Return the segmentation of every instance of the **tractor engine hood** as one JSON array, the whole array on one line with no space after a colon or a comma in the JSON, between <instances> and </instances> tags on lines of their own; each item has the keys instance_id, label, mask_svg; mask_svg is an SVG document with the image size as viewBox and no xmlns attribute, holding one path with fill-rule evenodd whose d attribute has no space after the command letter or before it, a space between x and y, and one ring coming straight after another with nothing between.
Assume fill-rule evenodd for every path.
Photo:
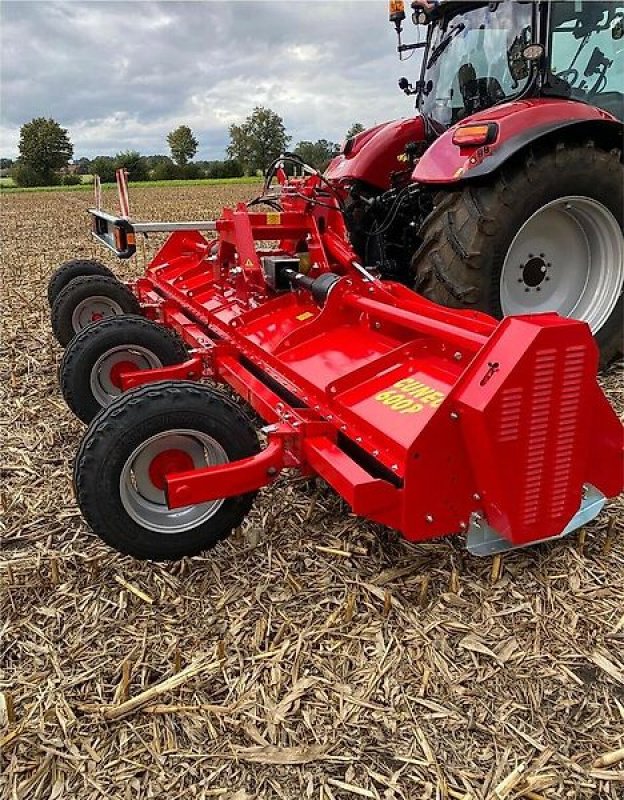
<instances>
[{"instance_id":1,"label":"tractor engine hood","mask_svg":"<svg viewBox=\"0 0 624 800\"><path fill-rule=\"evenodd\" d=\"M358 180L382 190L391 188L391 173L403 171L408 166L404 147L411 142L422 142L425 138L425 129L422 117L416 116L411 118L390 121L366 130L345 142L339 155L331 161L325 173L326 178L333 181Z\"/></svg>"}]
</instances>

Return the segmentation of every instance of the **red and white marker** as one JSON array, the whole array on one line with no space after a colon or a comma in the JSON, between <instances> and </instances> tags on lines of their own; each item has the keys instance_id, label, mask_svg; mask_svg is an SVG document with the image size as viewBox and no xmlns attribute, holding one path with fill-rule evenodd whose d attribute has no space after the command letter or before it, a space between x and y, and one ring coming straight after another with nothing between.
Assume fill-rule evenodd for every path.
<instances>
[{"instance_id":1,"label":"red and white marker","mask_svg":"<svg viewBox=\"0 0 624 800\"><path fill-rule=\"evenodd\" d=\"M120 209L121 217L129 218L130 214L129 207L128 180L128 174L126 169L121 168L116 170L116 178L118 190Z\"/></svg>"}]
</instances>

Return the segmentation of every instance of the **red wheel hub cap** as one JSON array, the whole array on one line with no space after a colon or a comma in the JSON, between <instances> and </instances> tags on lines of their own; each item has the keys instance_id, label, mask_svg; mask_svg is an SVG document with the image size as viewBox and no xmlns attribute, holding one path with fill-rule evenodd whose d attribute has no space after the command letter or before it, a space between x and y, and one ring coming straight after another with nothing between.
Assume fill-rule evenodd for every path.
<instances>
[{"instance_id":1,"label":"red wheel hub cap","mask_svg":"<svg viewBox=\"0 0 624 800\"><path fill-rule=\"evenodd\" d=\"M149 476L150 480L155 487L160 490L165 490L165 475L193 470L195 466L192 457L185 451L178 449L170 449L162 452L155 456L148 468Z\"/></svg>"},{"instance_id":2,"label":"red wheel hub cap","mask_svg":"<svg viewBox=\"0 0 624 800\"><path fill-rule=\"evenodd\" d=\"M139 366L135 363L129 360L125 360L116 363L111 367L109 376L112 384L121 390L121 377L122 373L131 372L139 370Z\"/></svg>"}]
</instances>

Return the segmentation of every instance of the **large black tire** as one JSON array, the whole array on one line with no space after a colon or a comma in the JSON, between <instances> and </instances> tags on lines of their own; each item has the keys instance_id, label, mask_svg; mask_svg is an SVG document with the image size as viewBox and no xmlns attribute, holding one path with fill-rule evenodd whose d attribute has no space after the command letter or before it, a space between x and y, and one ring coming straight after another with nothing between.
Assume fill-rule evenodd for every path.
<instances>
[{"instance_id":1,"label":"large black tire","mask_svg":"<svg viewBox=\"0 0 624 800\"><path fill-rule=\"evenodd\" d=\"M425 221L422 229L423 243L414 256L412 264L416 275L415 289L441 305L485 311L498 319L503 316L501 304L501 275L506 256L518 232L531 216L550 202L571 196L584 197L597 201L611 212L622 228L624 214L623 201L624 176L620 150L605 151L588 141L584 145L559 142L523 154L489 179L466 184L459 190L438 193L434 210ZM601 361L604 366L622 353L623 297L614 290L615 306L595 335L601 351ZM565 253L555 267L566 270Z\"/></svg>"},{"instance_id":2,"label":"large black tire","mask_svg":"<svg viewBox=\"0 0 624 800\"><path fill-rule=\"evenodd\" d=\"M110 404L121 393L115 373L121 361L134 365L136 369L149 369L181 363L189 357L184 342L176 332L140 316L124 315L105 319L78 332L66 348L59 369L59 384L65 400L72 411L78 418L87 423L104 407Z\"/></svg>"},{"instance_id":3,"label":"large black tire","mask_svg":"<svg viewBox=\"0 0 624 800\"><path fill-rule=\"evenodd\" d=\"M62 263L52 275L48 283L47 293L48 303L51 308L56 298L63 288L72 280L77 277L82 277L96 275L115 278L115 274L107 267L99 261L90 259L73 259Z\"/></svg>"},{"instance_id":4,"label":"large black tire","mask_svg":"<svg viewBox=\"0 0 624 800\"><path fill-rule=\"evenodd\" d=\"M164 437L180 448L180 430L192 441L191 434L210 438L225 454L227 462L252 456L259 451L258 437L243 412L221 392L196 383L180 381L166 381L135 389L123 394L93 420L83 439L75 461L74 484L77 501L86 521L97 535L120 552L142 559L171 560L194 555L213 547L241 523L251 508L256 492L225 499L210 511L201 506L192 506L177 512L178 518L168 509L156 484L145 484L144 465L139 469L135 454L139 448L153 447L154 437ZM157 491L158 502L144 499ZM146 453L144 449L139 451L139 459ZM151 477L152 460L147 471ZM129 474L130 462L135 471Z\"/></svg>"},{"instance_id":5,"label":"large black tire","mask_svg":"<svg viewBox=\"0 0 624 800\"><path fill-rule=\"evenodd\" d=\"M89 304L92 303L98 314L98 319L125 314L140 314L140 304L132 292L115 278L96 276L74 277L60 292L52 305L51 318L53 332L60 345L65 347L78 332L96 320L90 319ZM82 307L86 311L80 315L80 319L76 319L74 313Z\"/></svg>"}]
</instances>

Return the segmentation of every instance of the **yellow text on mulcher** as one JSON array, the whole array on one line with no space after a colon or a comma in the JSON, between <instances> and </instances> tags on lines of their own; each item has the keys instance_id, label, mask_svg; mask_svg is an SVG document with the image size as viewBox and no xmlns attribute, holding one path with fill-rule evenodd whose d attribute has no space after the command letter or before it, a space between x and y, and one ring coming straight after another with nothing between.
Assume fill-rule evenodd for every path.
<instances>
[{"instance_id":1,"label":"yellow text on mulcher","mask_svg":"<svg viewBox=\"0 0 624 800\"><path fill-rule=\"evenodd\" d=\"M390 387L378 393L374 399L395 411L402 414L417 413L421 411L426 407L438 408L445 398L444 394L423 383L411 378L403 378L395 383Z\"/></svg>"}]
</instances>

